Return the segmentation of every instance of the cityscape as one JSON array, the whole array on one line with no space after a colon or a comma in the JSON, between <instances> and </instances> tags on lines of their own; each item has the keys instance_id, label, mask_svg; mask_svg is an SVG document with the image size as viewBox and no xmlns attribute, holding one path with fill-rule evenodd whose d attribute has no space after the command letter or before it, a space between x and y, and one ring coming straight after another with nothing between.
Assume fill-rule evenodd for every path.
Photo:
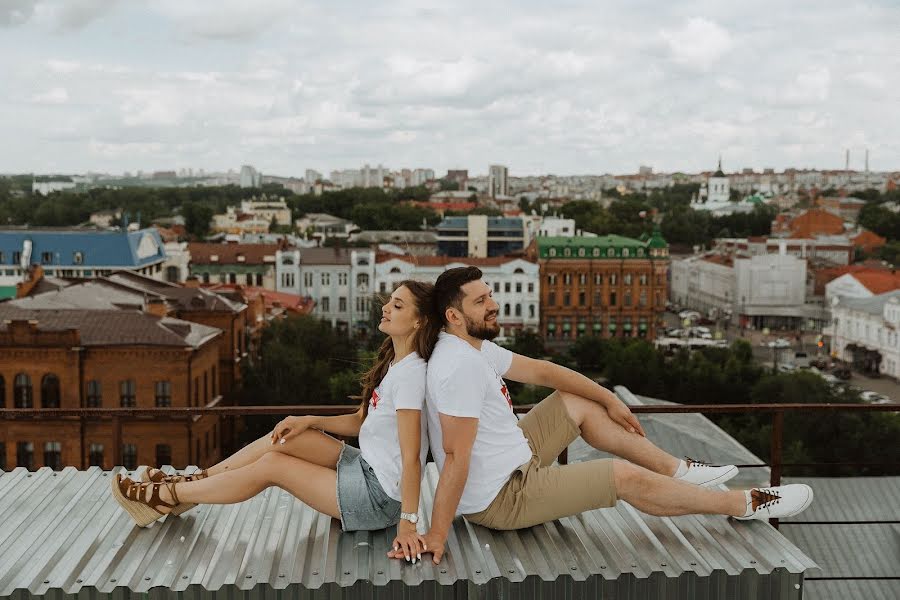
<instances>
[{"instance_id":1,"label":"cityscape","mask_svg":"<svg viewBox=\"0 0 900 600\"><path fill-rule=\"evenodd\" d=\"M711 8L702 16L630 7L591 31L604 12L578 1L556 16L545 7L521 8L502 34L460 11L452 28L446 8L299 8L274 0L249 8L42 1L0 7L1 46L19 58L0 58L16 90L5 100L0 132L13 143L0 151L0 507L12 515L0 524L0 599L29 594L150 592L270 593L363 597L400 590L406 597L682 597L686 588L704 598L859 598L900 596L896 524L900 518L900 151L889 107L896 105L897 38L882 25L900 16L895 6L825 7L819 21L791 7L784 14L829 34L847 19L870 33L870 47L851 39L825 51L806 40L787 42L782 59L763 48L771 73L755 66L749 47L797 33L735 8ZM689 463L741 466L736 486L810 485L817 500L803 516L746 525L713 517L652 517L625 502L502 535L457 516L448 545L450 563L414 567L381 557L394 533L350 532L275 487L237 505L218 505L138 531L107 495L111 476L203 470L250 446L288 414L340 415L360 408L363 378L382 346L382 305L408 280L435 283L449 268L478 267L497 308L497 344L515 353L566 367L605 387L631 409L656 445ZM126 23L141 24L121 39L146 40L154 23L183 55L153 39L143 52L86 39ZM506 379L502 390L520 419L554 390ZM560 466L609 457L580 438L561 450ZM423 514L436 501L439 470L430 461L421 481ZM617 52L628 66L647 58L646 81L609 63ZM511 7L489 6L483 16L501 20ZM616 23L651 40L623 38ZM453 43L468 44L472 52L448 53Z\"/></svg>"}]
</instances>

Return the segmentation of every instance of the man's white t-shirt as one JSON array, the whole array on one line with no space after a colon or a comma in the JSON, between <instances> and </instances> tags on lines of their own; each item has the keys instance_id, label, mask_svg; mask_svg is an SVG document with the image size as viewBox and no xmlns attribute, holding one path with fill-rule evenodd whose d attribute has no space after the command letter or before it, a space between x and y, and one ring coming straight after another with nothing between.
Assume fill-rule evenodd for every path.
<instances>
[{"instance_id":1,"label":"man's white t-shirt","mask_svg":"<svg viewBox=\"0 0 900 600\"><path fill-rule=\"evenodd\" d=\"M432 455L439 470L443 469L445 458L439 413L459 417L474 417L479 419L477 433L472 450L468 477L456 514L470 514L482 511L491 503L514 470L531 459L532 452L515 416L508 390L502 376L508 371L514 354L490 341L483 341L480 351L455 335L442 332L427 367L426 406Z\"/></svg>"},{"instance_id":2,"label":"man's white t-shirt","mask_svg":"<svg viewBox=\"0 0 900 600\"><path fill-rule=\"evenodd\" d=\"M386 494L397 501L402 501L400 487L402 471L402 462L397 415L397 409L409 409L421 411L420 464L424 465L428 447L428 438L424 406L426 378L426 363L415 351L392 365L383 379L373 392L369 401L368 412L359 432L359 444L362 456L374 470L377 478Z\"/></svg>"}]
</instances>

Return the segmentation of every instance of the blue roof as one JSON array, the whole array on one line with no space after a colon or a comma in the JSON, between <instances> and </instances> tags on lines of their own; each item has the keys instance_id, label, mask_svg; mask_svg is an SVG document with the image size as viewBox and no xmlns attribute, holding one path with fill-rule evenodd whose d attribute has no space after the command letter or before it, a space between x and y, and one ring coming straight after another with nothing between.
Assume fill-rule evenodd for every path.
<instances>
[{"instance_id":1,"label":"blue roof","mask_svg":"<svg viewBox=\"0 0 900 600\"><path fill-rule=\"evenodd\" d=\"M487 222L488 229L512 229L521 231L523 228L523 223L521 219L512 217L488 217ZM446 217L437 225L437 229L449 228L456 229L466 229L468 226L468 220L466 216L453 216Z\"/></svg>"},{"instance_id":2,"label":"blue roof","mask_svg":"<svg viewBox=\"0 0 900 600\"><path fill-rule=\"evenodd\" d=\"M2 265L17 265L13 253L22 251L25 239L32 242L31 263L64 267L140 267L156 263L165 259L164 245L158 232L154 227L135 231L66 230L14 229L0 230L0 251L3 255ZM42 261L43 253L52 253L52 260L47 262ZM75 252L81 252L81 263L75 262Z\"/></svg>"}]
</instances>

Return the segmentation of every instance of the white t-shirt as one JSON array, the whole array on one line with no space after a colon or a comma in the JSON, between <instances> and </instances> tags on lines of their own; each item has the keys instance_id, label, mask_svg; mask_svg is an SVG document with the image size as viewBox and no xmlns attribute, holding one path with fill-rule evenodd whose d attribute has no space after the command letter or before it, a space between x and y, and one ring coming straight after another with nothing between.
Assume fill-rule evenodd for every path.
<instances>
[{"instance_id":1,"label":"white t-shirt","mask_svg":"<svg viewBox=\"0 0 900 600\"><path fill-rule=\"evenodd\" d=\"M514 470L531 459L532 452L514 414L510 397L502 376L509 370L514 353L489 341L483 341L479 351L457 336L442 331L427 367L426 405L432 454L439 470L443 469L445 458L439 413L451 416L479 418L478 427L471 455L469 474L456 514L472 514L483 510L491 503Z\"/></svg>"},{"instance_id":2,"label":"white t-shirt","mask_svg":"<svg viewBox=\"0 0 900 600\"><path fill-rule=\"evenodd\" d=\"M363 457L373 469L379 482L388 496L402 502L400 486L402 471L402 462L397 415L397 409L420 410L421 420L420 463L424 466L428 448L428 438L424 406L426 377L426 363L416 352L412 352L390 368L381 382L374 391L369 401L368 412L359 432L359 446Z\"/></svg>"}]
</instances>

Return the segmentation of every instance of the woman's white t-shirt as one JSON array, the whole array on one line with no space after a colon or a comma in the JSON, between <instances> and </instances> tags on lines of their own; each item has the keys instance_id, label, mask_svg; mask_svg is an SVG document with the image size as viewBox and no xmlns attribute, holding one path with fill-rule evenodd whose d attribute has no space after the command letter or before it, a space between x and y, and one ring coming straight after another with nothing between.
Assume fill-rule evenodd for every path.
<instances>
[{"instance_id":1,"label":"woman's white t-shirt","mask_svg":"<svg viewBox=\"0 0 900 600\"><path fill-rule=\"evenodd\" d=\"M401 501L400 483L402 472L402 463L397 414L398 409L420 410L420 464L424 465L428 449L428 437L424 407L427 364L415 351L392 365L369 399L368 413L359 432L359 446L363 457L373 469L379 482L386 494L397 501Z\"/></svg>"}]
</instances>

